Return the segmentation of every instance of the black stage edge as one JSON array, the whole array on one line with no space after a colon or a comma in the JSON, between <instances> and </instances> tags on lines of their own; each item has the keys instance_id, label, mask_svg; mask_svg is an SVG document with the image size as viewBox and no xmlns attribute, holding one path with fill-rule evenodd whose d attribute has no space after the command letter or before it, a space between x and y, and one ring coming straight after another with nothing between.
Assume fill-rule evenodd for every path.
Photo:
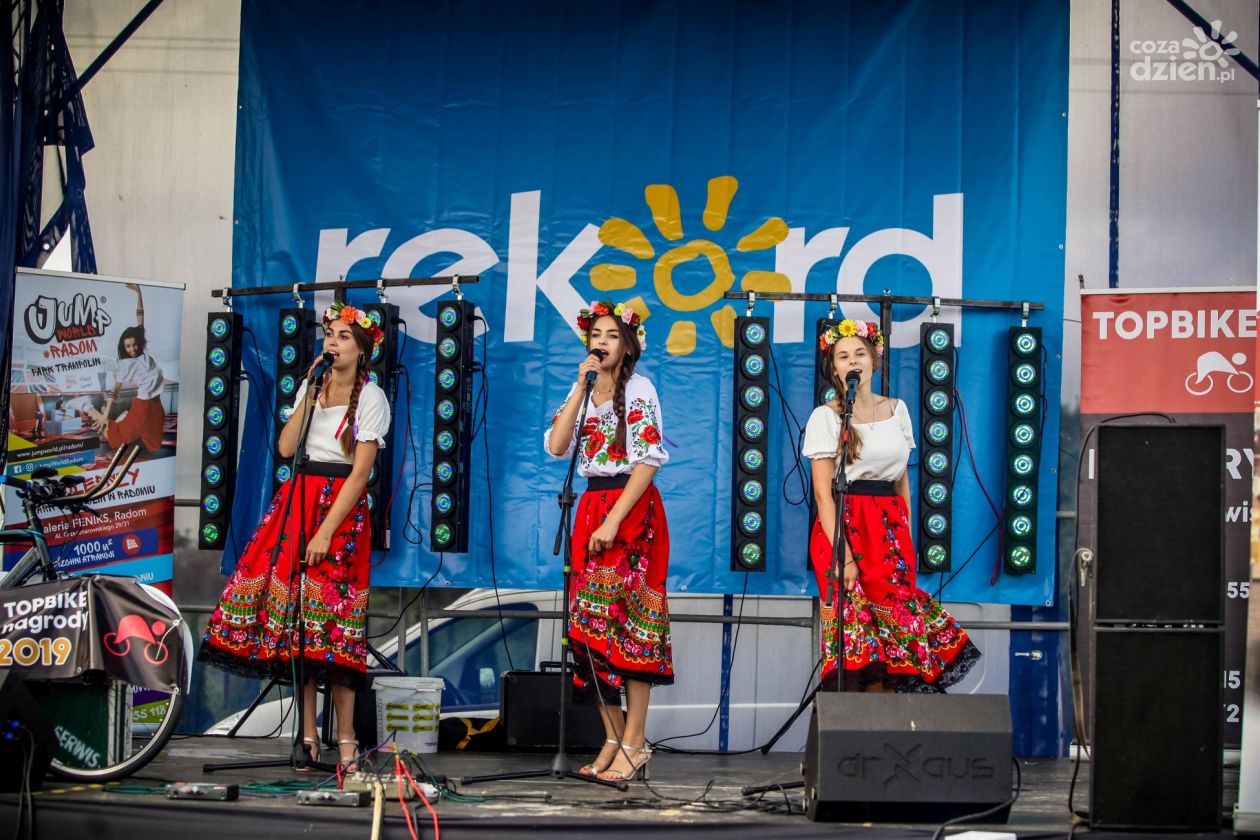
<instances>
[{"instance_id":1,"label":"black stage edge","mask_svg":"<svg viewBox=\"0 0 1260 840\"><path fill-rule=\"evenodd\" d=\"M466 840L508 840L514 835L565 837L665 838L683 836L726 840L857 837L873 839L930 838L935 824L852 824L812 823L803 814L768 813L659 802L642 782L632 783L628 793L547 778L458 787L462 794L487 796L482 804L446 800L435 804L444 836ZM225 837L284 838L297 837L334 840L370 836L372 809L298 806L294 796L252 796L244 790L237 802L172 801L158 794L111 793L96 787L75 787L50 777L34 796L36 837L91 837L95 840L133 840L137 837L221 840ZM658 751L653 759L651 787L662 795L684 801L701 797L713 804L740 803L742 787L798 781L802 754L681 755ZM207 781L222 783L320 781L321 775L279 771L225 771L206 777L200 771L203 762L247 760L276 754L276 739L193 737L173 740L161 756L121 786L132 789L175 781ZM1010 823L970 826L980 830L1011 833L1022 839L1067 837L1071 825L1066 804L1073 765L1066 759L1021 760L1023 791L1012 809ZM541 755L521 753L439 753L423 756L430 771L456 779L499 770L536 768ZM382 838L409 838L396 797L386 805ZM1238 767L1225 768L1223 810L1231 809L1237 797ZM0 794L0 825L16 825L17 794ZM1074 799L1079 809L1088 803L1088 767L1083 767ZM1142 833L1089 832L1083 827L1076 831L1080 838L1138 838ZM420 838L433 838L432 819L421 805L417 823ZM785 795L800 804L800 790L767 792L763 801L783 803ZM1217 834L1162 832L1159 837L1233 837L1228 831Z\"/></svg>"}]
</instances>

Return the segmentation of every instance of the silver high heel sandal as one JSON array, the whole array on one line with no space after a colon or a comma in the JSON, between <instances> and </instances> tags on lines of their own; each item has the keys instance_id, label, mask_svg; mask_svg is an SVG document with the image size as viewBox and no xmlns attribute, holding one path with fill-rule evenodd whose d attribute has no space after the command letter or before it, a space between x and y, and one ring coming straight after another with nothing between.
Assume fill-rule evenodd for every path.
<instances>
[{"instance_id":1,"label":"silver high heel sandal","mask_svg":"<svg viewBox=\"0 0 1260 840\"><path fill-rule=\"evenodd\" d=\"M597 776L601 773L607 770L607 766L601 769L596 767L596 763L598 760L598 755L595 760L581 767L578 771L580 775L587 776ZM620 741L611 738L606 740L604 744L613 744L620 745ZM613 757L609 762L609 766L615 758L616 753L614 752Z\"/></svg>"},{"instance_id":2,"label":"silver high heel sandal","mask_svg":"<svg viewBox=\"0 0 1260 840\"><path fill-rule=\"evenodd\" d=\"M337 766L338 773L343 774L347 774L357 772L359 768L359 764L362 757L359 751L359 742L353 738L343 738L338 740L339 760ZM340 755L342 745L352 745L354 749L351 757L345 758Z\"/></svg>"},{"instance_id":3,"label":"silver high heel sandal","mask_svg":"<svg viewBox=\"0 0 1260 840\"><path fill-rule=\"evenodd\" d=\"M597 778L609 781L625 781L640 780L645 781L649 780L648 764L652 756L652 749L646 745L638 748L627 746L623 744L620 751L628 754L627 758L632 765L629 771L621 772L616 772L608 770L598 774Z\"/></svg>"}]
</instances>

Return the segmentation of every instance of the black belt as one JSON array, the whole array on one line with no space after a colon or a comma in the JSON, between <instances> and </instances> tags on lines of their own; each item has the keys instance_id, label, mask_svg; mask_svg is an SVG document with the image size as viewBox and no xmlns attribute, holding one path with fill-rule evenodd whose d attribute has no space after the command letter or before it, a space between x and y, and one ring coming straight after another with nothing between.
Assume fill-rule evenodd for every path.
<instances>
[{"instance_id":1,"label":"black belt","mask_svg":"<svg viewBox=\"0 0 1260 840\"><path fill-rule=\"evenodd\" d=\"M849 482L847 490L848 495L869 496L893 496L897 495L894 482L877 480L856 480Z\"/></svg>"},{"instance_id":2,"label":"black belt","mask_svg":"<svg viewBox=\"0 0 1260 840\"><path fill-rule=\"evenodd\" d=\"M626 473L612 476L598 476L590 477L587 482L587 490L593 492L606 491L616 489L621 489L627 486L631 474Z\"/></svg>"},{"instance_id":3,"label":"black belt","mask_svg":"<svg viewBox=\"0 0 1260 840\"><path fill-rule=\"evenodd\" d=\"M309 476L341 478L348 478L352 471L352 465L332 462L307 461L304 468L300 470Z\"/></svg>"}]
</instances>

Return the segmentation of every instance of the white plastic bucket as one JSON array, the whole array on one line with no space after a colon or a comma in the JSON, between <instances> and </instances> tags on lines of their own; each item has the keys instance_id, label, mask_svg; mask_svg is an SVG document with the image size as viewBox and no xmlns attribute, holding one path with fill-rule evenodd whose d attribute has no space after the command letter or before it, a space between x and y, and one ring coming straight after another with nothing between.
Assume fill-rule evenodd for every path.
<instances>
[{"instance_id":1,"label":"white plastic bucket","mask_svg":"<svg viewBox=\"0 0 1260 840\"><path fill-rule=\"evenodd\" d=\"M395 676L374 678L373 685L376 695L377 732L379 742L384 742L393 734L398 748L420 753L437 752L441 697L444 680L437 678Z\"/></svg>"}]
</instances>

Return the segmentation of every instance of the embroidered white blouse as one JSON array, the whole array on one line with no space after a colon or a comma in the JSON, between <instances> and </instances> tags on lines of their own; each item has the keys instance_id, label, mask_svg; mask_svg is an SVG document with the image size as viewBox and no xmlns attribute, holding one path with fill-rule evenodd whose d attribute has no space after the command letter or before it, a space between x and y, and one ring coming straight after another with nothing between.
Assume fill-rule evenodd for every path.
<instances>
[{"instance_id":1,"label":"embroidered white blouse","mask_svg":"<svg viewBox=\"0 0 1260 840\"><path fill-rule=\"evenodd\" d=\"M846 476L849 481L860 480L896 481L906 471L910 452L915 446L911 419L903 401L896 400L892 417L871 423L852 423L861 438L861 456L847 467ZM838 458L839 439L842 425L839 415L827 405L820 405L813 411L807 423L802 453L808 459Z\"/></svg>"},{"instance_id":2,"label":"embroidered white blouse","mask_svg":"<svg viewBox=\"0 0 1260 840\"><path fill-rule=\"evenodd\" d=\"M614 444L618 421L612 398L597 407L588 397L586 420L582 435L583 445L579 453L578 470L583 477L610 476L629 473L638 462L660 467L668 461L669 455L663 445L663 420L658 395L652 383L642 375L633 374L625 385L626 445L624 450L617 450ZM563 456L554 456L547 444L559 413L558 408L543 436L544 449L555 457L570 458L577 438L577 421ZM577 387L576 383L570 390L567 400Z\"/></svg>"},{"instance_id":3,"label":"embroidered white blouse","mask_svg":"<svg viewBox=\"0 0 1260 840\"><path fill-rule=\"evenodd\" d=\"M345 416L348 406L338 406L326 408L316 402L306 443L306 451L311 461L348 464L354 463L342 453L337 432ZM354 422L357 427L355 441L375 440L381 448L386 447L385 439L390 423L391 411L385 392L376 383L366 382L361 389ZM292 410L300 405L306 395L307 383L303 382L297 393Z\"/></svg>"}]
</instances>

